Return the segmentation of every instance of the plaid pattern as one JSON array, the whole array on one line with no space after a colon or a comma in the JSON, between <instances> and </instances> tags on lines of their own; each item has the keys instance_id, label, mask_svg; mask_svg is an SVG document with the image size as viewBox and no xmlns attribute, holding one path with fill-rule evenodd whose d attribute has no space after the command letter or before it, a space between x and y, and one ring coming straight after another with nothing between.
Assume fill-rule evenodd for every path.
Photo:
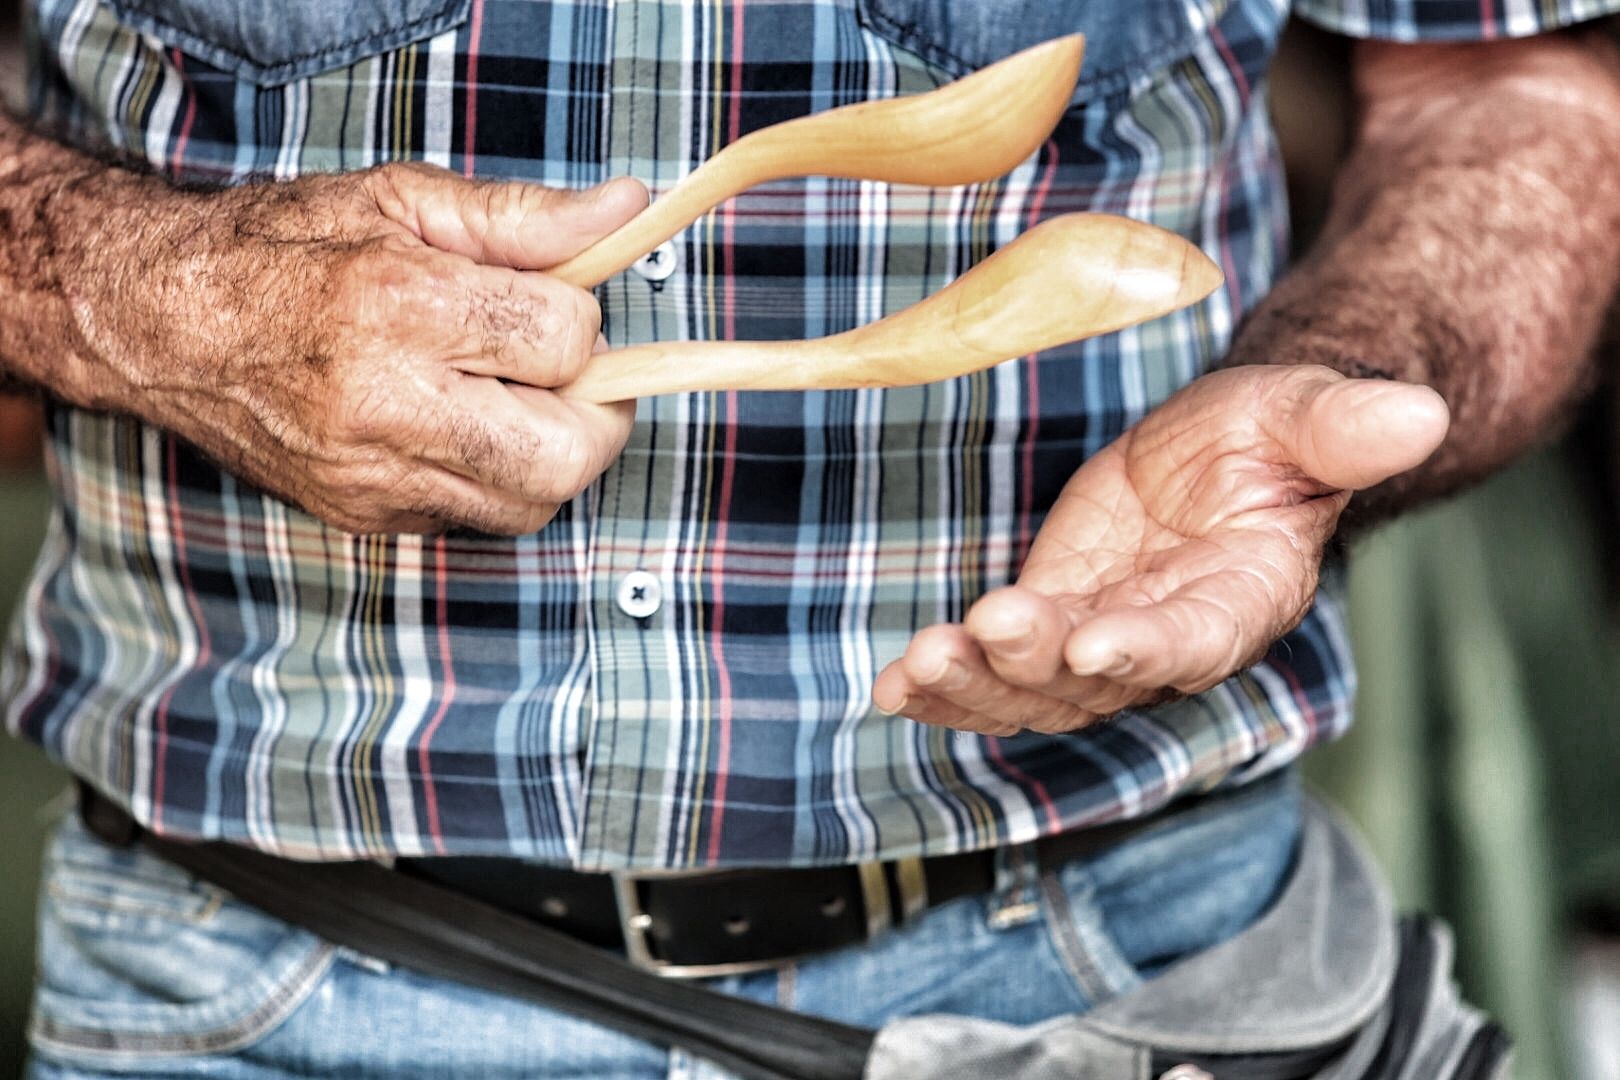
<instances>
[{"instance_id":1,"label":"plaid pattern","mask_svg":"<svg viewBox=\"0 0 1620 1080\"><path fill-rule=\"evenodd\" d=\"M160 431L59 407L50 417L55 524L8 645L0 689L12 725L164 832L225 838L300 858L445 852L529 856L594 868L826 863L959 851L1146 812L1180 792L1242 782L1275 769L1348 724L1352 686L1341 609L1332 589L1265 662L1202 696L1064 737L971 738L874 713L869 684L919 627L958 617L982 593L1010 580L1057 491L1076 466L1223 354L1241 311L1264 293L1282 264L1287 218L1264 98L1265 72L1285 6L1265 0L1183 0L1106 7L1098 31L1171 12L1185 31L1086 89L1043 151L999 182L941 192L820 178L772 185L728 203L677 238L678 270L661 284L623 274L600 291L612 340L808 337L838 332L917 302L1043 217L1086 208L1129 214L1190 236L1225 267L1229 286L1197 307L1133 330L939 385L891 392L681 395L642 401L630 447L596 487L539 534L515 540L347 536L236 482ZM280 86L253 85L124 26L96 0L40 0L36 14L35 111L182 177L236 181L421 158L470 174L578 186L630 172L662 191L739 134L813 110L929 89L948 75L883 33L888 0L477 0L456 28ZM617 583L637 569L661 579L663 607L638 622L615 605ZM1432 7L1450 34L1458 4L1402 6L1411 35ZM948 0L952 5L1068 0Z\"/></svg>"}]
</instances>

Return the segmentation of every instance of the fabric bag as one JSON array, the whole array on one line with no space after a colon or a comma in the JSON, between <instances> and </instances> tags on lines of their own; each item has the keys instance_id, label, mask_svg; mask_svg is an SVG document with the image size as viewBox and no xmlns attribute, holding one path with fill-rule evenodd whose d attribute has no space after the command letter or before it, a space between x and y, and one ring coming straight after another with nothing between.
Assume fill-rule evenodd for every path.
<instances>
[{"instance_id":1,"label":"fabric bag","mask_svg":"<svg viewBox=\"0 0 1620 1080\"><path fill-rule=\"evenodd\" d=\"M1444 925L1424 917L1397 919L1389 893L1369 856L1341 820L1317 800L1307 800L1296 868L1276 903L1252 927L1219 945L1181 961L1150 982L1087 1013L1025 1028L960 1017L930 1016L895 1021L878 1032L865 1071L866 1080L915 1080L934 1077L994 1077L1006 1080L1331 1080L1481 1080L1508 1075L1508 1041L1502 1030L1461 1001L1450 978L1453 941Z\"/></svg>"}]
</instances>

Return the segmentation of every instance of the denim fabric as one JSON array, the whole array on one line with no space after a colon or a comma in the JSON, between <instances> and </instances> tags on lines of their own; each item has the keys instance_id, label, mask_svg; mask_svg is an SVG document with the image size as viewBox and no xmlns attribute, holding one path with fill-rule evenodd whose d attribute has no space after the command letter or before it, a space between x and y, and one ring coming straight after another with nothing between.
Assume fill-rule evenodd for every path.
<instances>
[{"instance_id":1,"label":"denim fabric","mask_svg":"<svg viewBox=\"0 0 1620 1080\"><path fill-rule=\"evenodd\" d=\"M353 64L360 59L431 37L466 22L472 0L139 0L105 0L127 26L153 36L166 45L207 62L210 66L261 86L273 86Z\"/></svg>"},{"instance_id":2,"label":"denim fabric","mask_svg":"<svg viewBox=\"0 0 1620 1080\"><path fill-rule=\"evenodd\" d=\"M1086 35L1085 60L1073 101L1079 102L1124 89L1134 80L1150 76L1192 52L1231 0L1136 0L1127 7L1097 0L877 0L855 0L858 14L869 29L959 76L1047 40L1076 32Z\"/></svg>"},{"instance_id":3,"label":"denim fabric","mask_svg":"<svg viewBox=\"0 0 1620 1080\"><path fill-rule=\"evenodd\" d=\"M542 1008L347 955L210 889L140 851L108 849L69 821L59 829L50 858L42 908L41 979L33 1028L32 1080L119 1076L249 1078L310 1077L718 1077L716 1068ZM942 1012L1026 1024L1081 1011L1137 986L1170 960L1226 939L1258 918L1287 876L1300 824L1300 802L1292 777L1285 775L1200 807L1114 850L1038 878L1014 852L1006 861L998 894L948 903L864 948L843 950L775 972L713 981L727 992L875 1027L898 1017Z\"/></svg>"}]
</instances>

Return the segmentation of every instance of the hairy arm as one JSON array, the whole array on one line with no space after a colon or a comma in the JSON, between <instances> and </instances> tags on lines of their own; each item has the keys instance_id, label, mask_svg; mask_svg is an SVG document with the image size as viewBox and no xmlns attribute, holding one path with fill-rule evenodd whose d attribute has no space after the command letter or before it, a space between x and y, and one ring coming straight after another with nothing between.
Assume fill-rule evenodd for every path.
<instances>
[{"instance_id":1,"label":"hairy arm","mask_svg":"<svg viewBox=\"0 0 1620 1080\"><path fill-rule=\"evenodd\" d=\"M1230 356L1233 364L1320 364L1354 376L1385 376L1435 387L1451 407L1452 424L1443 445L1425 464L1355 496L1347 515L1360 522L1376 519L1479 479L1552 431L1591 377L1591 350L1620 275L1620 56L1605 35L1584 32L1485 45L1426 46L1360 43L1353 64L1359 111L1353 150L1338 179L1329 220L1318 244L1244 323Z\"/></svg>"},{"instance_id":2,"label":"hairy arm","mask_svg":"<svg viewBox=\"0 0 1620 1080\"><path fill-rule=\"evenodd\" d=\"M79 276L68 264L92 254L87 243L73 244L63 233L62 221L75 218L72 206L87 197L87 189L101 189L88 195L121 201L138 200L141 186L154 182L122 170L107 169L48 140L33 136L0 108L0 385L28 384L48 388L67 400L89 405L93 397L93 357L77 326L73 310L73 291L64 278Z\"/></svg>"},{"instance_id":3,"label":"hairy arm","mask_svg":"<svg viewBox=\"0 0 1620 1080\"><path fill-rule=\"evenodd\" d=\"M574 379L602 343L592 295L535 271L565 259L644 208L647 192L634 181L613 181L588 193L469 181L428 165L399 163L359 173L207 191L189 190L79 154L0 116L0 372L79 407L127 414L180 435L247 480L351 532L437 531L453 524L515 535L537 529L613 461L629 432L633 408L584 406L548 391Z\"/></svg>"}]
</instances>

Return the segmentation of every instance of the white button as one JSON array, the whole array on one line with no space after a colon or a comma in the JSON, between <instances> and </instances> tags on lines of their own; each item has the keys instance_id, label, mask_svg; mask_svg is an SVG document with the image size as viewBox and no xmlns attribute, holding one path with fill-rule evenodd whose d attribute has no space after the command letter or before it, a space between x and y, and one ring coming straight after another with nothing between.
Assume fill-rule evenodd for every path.
<instances>
[{"instance_id":1,"label":"white button","mask_svg":"<svg viewBox=\"0 0 1620 1080\"><path fill-rule=\"evenodd\" d=\"M673 241L666 241L657 248L637 260L632 266L632 270L647 281L654 283L661 283L671 276L675 271L677 263L677 252Z\"/></svg>"},{"instance_id":2,"label":"white button","mask_svg":"<svg viewBox=\"0 0 1620 1080\"><path fill-rule=\"evenodd\" d=\"M1180 1064L1161 1075L1160 1080L1214 1080L1211 1074L1195 1066L1188 1064Z\"/></svg>"},{"instance_id":3,"label":"white button","mask_svg":"<svg viewBox=\"0 0 1620 1080\"><path fill-rule=\"evenodd\" d=\"M658 578L649 572L637 570L626 575L619 584L616 597L618 606L626 615L643 620L657 612L661 604L662 587Z\"/></svg>"}]
</instances>

